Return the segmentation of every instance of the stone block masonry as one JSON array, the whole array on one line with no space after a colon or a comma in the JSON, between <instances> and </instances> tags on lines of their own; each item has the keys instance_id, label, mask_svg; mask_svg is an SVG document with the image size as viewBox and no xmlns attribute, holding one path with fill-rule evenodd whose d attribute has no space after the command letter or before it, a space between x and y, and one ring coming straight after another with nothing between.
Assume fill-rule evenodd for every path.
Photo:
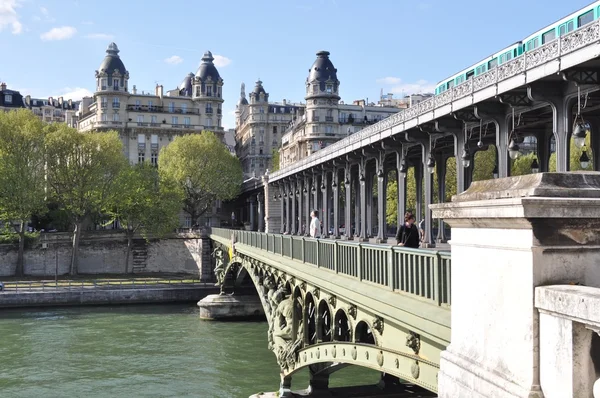
<instances>
[{"instance_id":1,"label":"stone block masonry","mask_svg":"<svg viewBox=\"0 0 600 398\"><path fill-rule=\"evenodd\" d=\"M203 281L213 281L213 266L210 254L210 240L202 237L201 233L175 234L165 239L145 241L145 246L137 245L129 258L129 269L137 273L188 274L199 278ZM80 243L79 274L124 274L127 249L127 241L124 233L109 231L87 231ZM53 277L57 269L58 275L68 275L72 249L70 233L47 233L41 235L38 241L25 251L24 273L28 276ZM13 276L15 272L18 250L17 244L1 244L0 249L0 278L4 276Z\"/></svg>"}]
</instances>

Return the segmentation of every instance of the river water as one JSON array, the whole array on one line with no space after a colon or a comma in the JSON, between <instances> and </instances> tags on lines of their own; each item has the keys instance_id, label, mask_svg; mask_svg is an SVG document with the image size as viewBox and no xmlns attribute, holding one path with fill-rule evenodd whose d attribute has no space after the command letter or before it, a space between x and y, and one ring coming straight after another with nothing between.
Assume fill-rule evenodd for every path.
<instances>
[{"instance_id":1,"label":"river water","mask_svg":"<svg viewBox=\"0 0 600 398\"><path fill-rule=\"evenodd\" d=\"M145 306L114 306L0 310L0 397L86 397L162 397L245 398L257 392L277 390L279 383L278 369L274 355L267 348L267 322L218 322L200 321L196 305L149 305ZM375 384L379 377L377 371L348 367L331 376L330 386ZM293 389L302 389L308 385L308 376L305 372L293 377Z\"/></svg>"}]
</instances>

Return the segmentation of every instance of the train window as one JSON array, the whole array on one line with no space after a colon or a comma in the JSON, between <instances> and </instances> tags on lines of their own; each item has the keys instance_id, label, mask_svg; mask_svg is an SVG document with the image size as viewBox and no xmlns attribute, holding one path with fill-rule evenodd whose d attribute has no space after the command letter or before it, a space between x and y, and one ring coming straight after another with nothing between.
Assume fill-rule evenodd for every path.
<instances>
[{"instance_id":1,"label":"train window","mask_svg":"<svg viewBox=\"0 0 600 398\"><path fill-rule=\"evenodd\" d=\"M583 14L578 17L578 27L581 27L593 21L594 19L594 15L593 10L591 10Z\"/></svg>"},{"instance_id":2,"label":"train window","mask_svg":"<svg viewBox=\"0 0 600 398\"><path fill-rule=\"evenodd\" d=\"M539 37L538 39L537 37L533 39L528 41L526 45L526 51L530 51L538 47L539 45Z\"/></svg>"},{"instance_id":3,"label":"train window","mask_svg":"<svg viewBox=\"0 0 600 398\"><path fill-rule=\"evenodd\" d=\"M542 35L542 44L545 44L555 39L556 37L556 33L555 29L551 29L553 30L548 31Z\"/></svg>"},{"instance_id":4,"label":"train window","mask_svg":"<svg viewBox=\"0 0 600 398\"><path fill-rule=\"evenodd\" d=\"M495 58L490 61L489 60L488 66L488 70L492 70L494 68L498 65L498 60L499 59Z\"/></svg>"},{"instance_id":5,"label":"train window","mask_svg":"<svg viewBox=\"0 0 600 398\"><path fill-rule=\"evenodd\" d=\"M471 70L467 72L466 75L467 80L468 80L475 76L473 75L475 74L474 70Z\"/></svg>"},{"instance_id":6,"label":"train window","mask_svg":"<svg viewBox=\"0 0 600 398\"><path fill-rule=\"evenodd\" d=\"M455 79L456 85L458 85L465 81L465 78L463 74L462 76L460 76Z\"/></svg>"},{"instance_id":7,"label":"train window","mask_svg":"<svg viewBox=\"0 0 600 398\"><path fill-rule=\"evenodd\" d=\"M449 90L451 88L454 87L454 80L449 81L447 84Z\"/></svg>"},{"instance_id":8,"label":"train window","mask_svg":"<svg viewBox=\"0 0 600 398\"><path fill-rule=\"evenodd\" d=\"M505 54L506 56L506 61L508 61L512 59L513 57L513 55L511 51L510 51ZM516 51L515 49L514 51Z\"/></svg>"},{"instance_id":9,"label":"train window","mask_svg":"<svg viewBox=\"0 0 600 398\"><path fill-rule=\"evenodd\" d=\"M559 29L559 37L564 35L566 32L566 25L562 24L564 25L559 26L558 31Z\"/></svg>"},{"instance_id":10,"label":"train window","mask_svg":"<svg viewBox=\"0 0 600 398\"><path fill-rule=\"evenodd\" d=\"M574 29L574 23L573 21L569 21L567 24L567 33L573 31Z\"/></svg>"}]
</instances>

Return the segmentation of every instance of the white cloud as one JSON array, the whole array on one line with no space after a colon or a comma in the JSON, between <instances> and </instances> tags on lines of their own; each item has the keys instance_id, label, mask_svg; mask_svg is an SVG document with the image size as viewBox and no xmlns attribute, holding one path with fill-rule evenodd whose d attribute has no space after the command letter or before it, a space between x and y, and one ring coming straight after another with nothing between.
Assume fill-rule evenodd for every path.
<instances>
[{"instance_id":1,"label":"white cloud","mask_svg":"<svg viewBox=\"0 0 600 398\"><path fill-rule=\"evenodd\" d=\"M218 55L214 55L214 60L213 62L215 66L220 67L224 67L230 64L232 60L224 56Z\"/></svg>"},{"instance_id":2,"label":"white cloud","mask_svg":"<svg viewBox=\"0 0 600 398\"><path fill-rule=\"evenodd\" d=\"M78 87L70 88L72 87L64 87L57 96L58 97L62 96L64 100L72 99L73 100L80 100L84 97L90 97L94 94L86 88Z\"/></svg>"},{"instance_id":3,"label":"white cloud","mask_svg":"<svg viewBox=\"0 0 600 398\"><path fill-rule=\"evenodd\" d=\"M44 15L48 15L48 11L47 8L43 7L40 7L40 12Z\"/></svg>"},{"instance_id":4,"label":"white cloud","mask_svg":"<svg viewBox=\"0 0 600 398\"><path fill-rule=\"evenodd\" d=\"M77 32L76 28L69 26L62 26L64 27L52 28L51 30L40 35L40 38L44 41L63 40L72 38Z\"/></svg>"},{"instance_id":5,"label":"white cloud","mask_svg":"<svg viewBox=\"0 0 600 398\"><path fill-rule=\"evenodd\" d=\"M377 83L385 86L384 89L386 92L396 94L402 94L406 95L422 93L430 93L434 92L435 84L423 79L411 83L405 82L400 78L396 77L386 77L375 80Z\"/></svg>"},{"instance_id":6,"label":"white cloud","mask_svg":"<svg viewBox=\"0 0 600 398\"><path fill-rule=\"evenodd\" d=\"M94 33L92 34L88 34L84 36L85 38L97 40L110 40L114 39L114 35L102 33Z\"/></svg>"},{"instance_id":7,"label":"white cloud","mask_svg":"<svg viewBox=\"0 0 600 398\"><path fill-rule=\"evenodd\" d=\"M168 64L175 65L179 64L183 62L183 58L179 57L181 56L174 55L170 57L165 59L164 62L166 62Z\"/></svg>"},{"instance_id":8,"label":"white cloud","mask_svg":"<svg viewBox=\"0 0 600 398\"><path fill-rule=\"evenodd\" d=\"M19 19L19 17L15 9L20 6L19 0L0 0L0 31L7 27L11 27L11 34L19 34L23 31L23 27Z\"/></svg>"}]
</instances>

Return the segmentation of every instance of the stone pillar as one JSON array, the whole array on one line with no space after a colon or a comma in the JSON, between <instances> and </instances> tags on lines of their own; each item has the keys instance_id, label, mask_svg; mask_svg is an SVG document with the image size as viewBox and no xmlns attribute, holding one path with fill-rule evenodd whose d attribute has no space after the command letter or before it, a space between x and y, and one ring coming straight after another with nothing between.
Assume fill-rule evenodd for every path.
<instances>
[{"instance_id":1,"label":"stone pillar","mask_svg":"<svg viewBox=\"0 0 600 398\"><path fill-rule=\"evenodd\" d=\"M344 206L345 216L344 224L345 226L344 235L347 240L351 240L353 236L352 225L352 181L351 168L350 164L347 164L345 170L345 182L344 180L345 188L345 208Z\"/></svg>"},{"instance_id":2,"label":"stone pillar","mask_svg":"<svg viewBox=\"0 0 600 398\"><path fill-rule=\"evenodd\" d=\"M368 241L367 236L366 230L367 224L366 219L367 215L366 184L366 163L364 159L361 162L359 170L360 209L360 228L359 241Z\"/></svg>"},{"instance_id":3,"label":"stone pillar","mask_svg":"<svg viewBox=\"0 0 600 398\"><path fill-rule=\"evenodd\" d=\"M340 238L339 228L340 222L340 214L339 203L340 205L339 190L340 185L339 176L339 169L336 167L333 172L333 180L332 184L333 196L333 234L332 236L335 240Z\"/></svg>"},{"instance_id":4,"label":"stone pillar","mask_svg":"<svg viewBox=\"0 0 600 398\"><path fill-rule=\"evenodd\" d=\"M540 316L534 305L534 289L538 286L579 283L593 287L600 287L600 273L597 266L600 260L600 175L587 173L538 173L516 177L474 182L468 191L456 197L453 202L431 206L435 216L446 220L452 227L452 267L451 286L452 298L451 343L441 355L438 388L439 398L472 397L543 398L540 386Z\"/></svg>"},{"instance_id":5,"label":"stone pillar","mask_svg":"<svg viewBox=\"0 0 600 398\"><path fill-rule=\"evenodd\" d=\"M297 218L296 215L296 191L297 187L296 182L295 180L290 183L290 193L291 213L291 217L290 219L291 223L291 227L289 231L290 236L291 235L295 235L296 233Z\"/></svg>"},{"instance_id":6,"label":"stone pillar","mask_svg":"<svg viewBox=\"0 0 600 398\"><path fill-rule=\"evenodd\" d=\"M214 278L213 271L214 267L211 255L211 241L205 228L200 229L200 239L198 239L199 248L200 256L200 268L199 266L200 280L202 282L214 282Z\"/></svg>"},{"instance_id":7,"label":"stone pillar","mask_svg":"<svg viewBox=\"0 0 600 398\"><path fill-rule=\"evenodd\" d=\"M322 237L329 237L329 221L330 217L329 210L329 201L331 194L331 187L329 179L329 173L325 170L322 175L322 207L323 211L322 220Z\"/></svg>"},{"instance_id":8,"label":"stone pillar","mask_svg":"<svg viewBox=\"0 0 600 398\"><path fill-rule=\"evenodd\" d=\"M257 200L258 220L258 231L260 232L264 232L264 212L263 208L264 200L264 195L262 194L258 194L257 196Z\"/></svg>"},{"instance_id":9,"label":"stone pillar","mask_svg":"<svg viewBox=\"0 0 600 398\"><path fill-rule=\"evenodd\" d=\"M378 226L377 243L387 243L386 226L386 196L387 180L382 160L380 161L378 167L377 175L378 191L378 219Z\"/></svg>"}]
</instances>

